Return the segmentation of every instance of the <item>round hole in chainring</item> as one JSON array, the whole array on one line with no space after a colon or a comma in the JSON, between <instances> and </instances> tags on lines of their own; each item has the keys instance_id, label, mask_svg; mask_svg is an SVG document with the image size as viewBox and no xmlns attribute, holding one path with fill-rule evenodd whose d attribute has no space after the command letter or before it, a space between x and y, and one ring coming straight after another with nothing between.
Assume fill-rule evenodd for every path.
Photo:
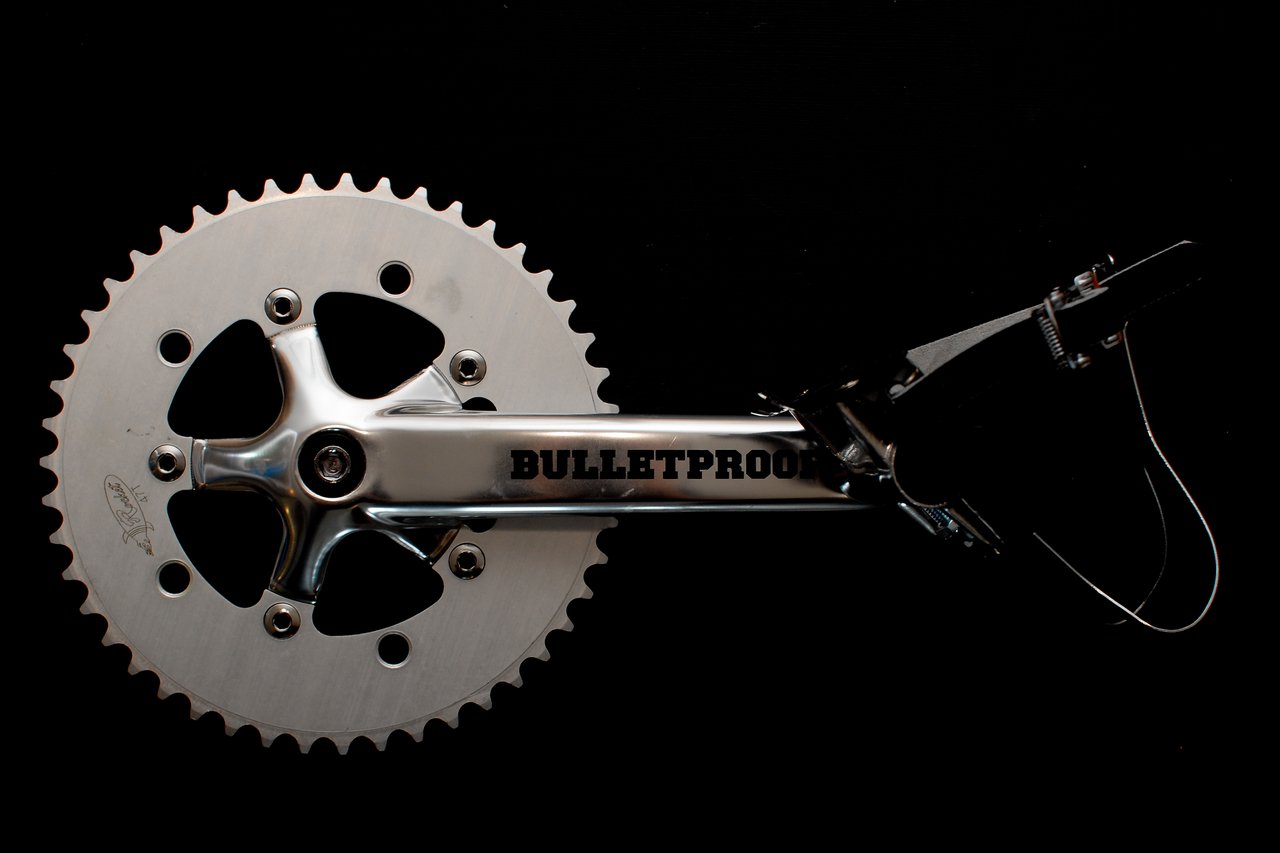
<instances>
[{"instance_id":1,"label":"round hole in chainring","mask_svg":"<svg viewBox=\"0 0 1280 853\"><path fill-rule=\"evenodd\" d=\"M412 283L412 274L409 268L403 263L396 261L385 264L378 273L378 280L383 291L391 295L403 295L409 288Z\"/></svg>"},{"instance_id":2,"label":"round hole in chainring","mask_svg":"<svg viewBox=\"0 0 1280 853\"><path fill-rule=\"evenodd\" d=\"M178 597L185 593L189 587L191 580L190 572L185 565L177 561L169 561L162 566L157 574L157 583L164 594L170 597Z\"/></svg>"},{"instance_id":3,"label":"round hole in chainring","mask_svg":"<svg viewBox=\"0 0 1280 853\"><path fill-rule=\"evenodd\" d=\"M163 362L170 366L179 366L185 363L190 356L193 345L189 336L181 330L173 330L163 335L158 344L158 352Z\"/></svg>"}]
</instances>

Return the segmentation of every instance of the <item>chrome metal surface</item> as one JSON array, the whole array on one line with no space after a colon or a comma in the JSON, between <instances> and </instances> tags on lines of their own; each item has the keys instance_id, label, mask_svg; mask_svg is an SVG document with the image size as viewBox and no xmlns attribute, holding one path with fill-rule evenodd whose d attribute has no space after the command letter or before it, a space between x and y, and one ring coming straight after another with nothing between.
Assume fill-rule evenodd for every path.
<instances>
[{"instance_id":1,"label":"chrome metal surface","mask_svg":"<svg viewBox=\"0 0 1280 853\"><path fill-rule=\"evenodd\" d=\"M452 572L461 579L469 580L478 577L485 568L485 557L483 551L472 543L464 543L454 547L449 556L449 565Z\"/></svg>"},{"instance_id":2,"label":"chrome metal surface","mask_svg":"<svg viewBox=\"0 0 1280 853\"><path fill-rule=\"evenodd\" d=\"M1081 292L1098 287L1099 285L1098 277L1095 271L1091 269L1076 276L1073 280L1073 287L1077 292Z\"/></svg>"},{"instance_id":3,"label":"chrome metal surface","mask_svg":"<svg viewBox=\"0 0 1280 853\"><path fill-rule=\"evenodd\" d=\"M297 320L302 311L301 300L297 293L287 288L279 288L271 292L265 300L264 309L268 318L276 324L287 325Z\"/></svg>"},{"instance_id":4,"label":"chrome metal surface","mask_svg":"<svg viewBox=\"0 0 1280 853\"><path fill-rule=\"evenodd\" d=\"M165 228L156 255L133 254L134 271L127 283L108 281L106 310L84 313L89 338L65 349L75 366L71 377L52 385L64 402L59 415L45 422L59 444L44 462L59 484L46 500L64 519L53 539L73 552L67 575L88 587L82 610L106 617L104 643L129 646L132 669L155 672L163 695L180 691L190 698L193 717L217 711L231 729L252 724L266 741L288 733L305 748L325 737L345 751L361 735L380 745L397 729L420 738L427 720L454 721L465 702L488 706L494 684L520 681L519 664L528 657L545 657L548 633L571 628L567 605L588 593L582 573L603 560L595 536L614 522L603 517L501 518L488 530L467 532L467 541L483 549L488 567L480 577L464 582L445 570L441 599L415 616L376 632L330 637L314 629L311 604L268 590L253 608L237 607L221 595L197 570L178 596L160 589L157 572L170 561L199 569L179 541L166 511L170 498L192 486L189 480L158 481L151 473L149 458L157 446L192 447L192 437L177 433L166 418L174 394L199 352L232 323L250 319L275 340L283 385L329 372L313 334L315 301L326 292L342 291L390 300L428 319L443 332L447 354L467 346L485 354L484 396L503 414L604 413L616 411L595 393L606 372L586 362L591 337L568 329L571 306L546 295L551 273L530 273L521 265L522 245L503 249L492 243L493 223L472 228L462 220L460 204L439 212L428 206L424 190L402 200L384 183L365 193L345 178L329 191L306 179L294 194L268 184L255 202L233 195L218 216L196 208L192 227L181 235ZM382 399L383 419L399 422L462 409L458 382L430 367ZM285 486L259 472L293 528L322 531L357 522L298 508L330 506L302 483L294 456ZM288 425L340 426L312 407L322 398L286 396L277 436L282 445L297 440ZM285 330L264 308L264 298L286 281L297 296L297 315ZM299 628L285 643L264 630L264 612L276 605L296 610ZM405 636L413 652L394 669L380 661L375 646L388 631ZM179 362L157 357L157 342L174 329L192 342L192 354ZM412 272L412 286L391 297L378 278L393 260ZM388 528L391 539L429 561L450 547L453 529L427 550ZM208 475L210 459L187 459Z\"/></svg>"},{"instance_id":5,"label":"chrome metal surface","mask_svg":"<svg viewBox=\"0 0 1280 853\"><path fill-rule=\"evenodd\" d=\"M148 465L152 474L156 479L166 482L177 480L186 472L186 456L182 450L174 445L166 444L157 447L153 450L148 459Z\"/></svg>"},{"instance_id":6,"label":"chrome metal surface","mask_svg":"<svg viewBox=\"0 0 1280 853\"><path fill-rule=\"evenodd\" d=\"M455 381L464 386L474 386L483 380L487 371L487 362L481 354L473 350L462 350L455 354L450 362L451 375Z\"/></svg>"},{"instance_id":7,"label":"chrome metal surface","mask_svg":"<svg viewBox=\"0 0 1280 853\"><path fill-rule=\"evenodd\" d=\"M548 297L549 273L529 273L519 261L524 247L500 248L491 241L492 224L467 227L458 205L436 212L421 192L402 200L384 183L366 193L345 179L328 191L308 180L291 195L268 183L258 201L232 196L221 215L199 210L183 235L165 229L156 255L136 254L129 283L107 282L108 308L85 314L89 338L66 348L74 373L53 386L65 405L46 425L59 444L44 461L59 483L46 502L65 520L54 538L74 555L67 573L88 588L82 609L107 618L104 643L128 645L133 669L155 672L162 693L186 693L194 716L217 711L231 729L252 724L266 741L289 734L305 749L323 737L344 751L360 736L381 745L398 729L418 738L432 718L454 722L464 703L487 705L498 682L519 683L521 661L546 655L549 632L571 628L567 606L588 593L583 572L603 559L595 540L615 512L852 509L868 505L864 483L901 490L903 509L927 530L985 541L985 522L965 504L925 504L910 498L896 481L896 446L848 403L836 402L837 444L800 424L798 409L765 418L620 417L596 392L606 373L585 360L590 338L568 328L571 306ZM431 365L375 400L351 396L334 379L313 315L318 299L334 290L392 300L436 324L451 356L447 373ZM195 357L228 327L248 318L268 337L284 399L275 423L261 435L222 439L178 434L168 419L171 402ZM180 541L167 511L171 497L190 489L261 491L275 503L286 533L268 589L250 606L236 606L207 581ZM347 635L324 635L313 618L328 556L347 536L375 530L418 557L425 573L448 551L439 601L393 625ZM901 394L956 355L1033 313L1011 315L917 350L912 370L893 374ZM1094 278L1052 293L1035 311L1056 358L1065 356L1055 312L1105 291ZM495 413L469 411L459 391L481 382ZM432 527L434 544L421 546L405 533Z\"/></svg>"},{"instance_id":8,"label":"chrome metal surface","mask_svg":"<svg viewBox=\"0 0 1280 853\"><path fill-rule=\"evenodd\" d=\"M337 483L343 480L351 470L351 459L347 451L337 445L329 445L321 449L314 459L315 472L324 480L333 483Z\"/></svg>"},{"instance_id":9,"label":"chrome metal surface","mask_svg":"<svg viewBox=\"0 0 1280 853\"><path fill-rule=\"evenodd\" d=\"M616 505L657 504L674 509L685 503L722 503L731 510L736 502L756 506L787 502L821 503L842 507L852 503L840 490L842 471L828 462L805 429L790 414L774 418L517 415L466 413L386 416L383 402L348 399L344 408L339 401L319 407L327 417L314 422L283 418L276 429L253 441L195 439L193 446L193 481L198 488L256 488L287 502L301 489L309 502L337 507L357 503L435 506L445 516L455 515L452 506L502 506L507 515L546 514L539 504L593 504L598 512L618 512ZM368 472L357 489L336 499L314 494L288 472L302 438L335 420L356 435L368 456ZM372 403L373 412L356 411Z\"/></svg>"},{"instance_id":10,"label":"chrome metal surface","mask_svg":"<svg viewBox=\"0 0 1280 853\"><path fill-rule=\"evenodd\" d=\"M268 607L263 616L263 622L268 634L279 639L287 639L296 634L301 624L301 616L297 608L290 604L279 602Z\"/></svg>"},{"instance_id":11,"label":"chrome metal surface","mask_svg":"<svg viewBox=\"0 0 1280 853\"><path fill-rule=\"evenodd\" d=\"M315 325L301 323L270 338L284 392L284 407L273 428L253 439L193 439L192 482L199 489L253 489L268 495L279 506L287 534L271 582L271 590L290 599L315 603L323 588L327 561L339 542L361 529L445 527L471 518L623 513L683 508L765 510L781 505L810 509L855 508L859 505L840 490L849 477L789 413L775 418L644 417L611 415L498 414L465 411L432 366L386 396L370 400L347 395L334 380ZM357 454L359 471L350 470ZM308 466L320 479L308 478Z\"/></svg>"}]
</instances>

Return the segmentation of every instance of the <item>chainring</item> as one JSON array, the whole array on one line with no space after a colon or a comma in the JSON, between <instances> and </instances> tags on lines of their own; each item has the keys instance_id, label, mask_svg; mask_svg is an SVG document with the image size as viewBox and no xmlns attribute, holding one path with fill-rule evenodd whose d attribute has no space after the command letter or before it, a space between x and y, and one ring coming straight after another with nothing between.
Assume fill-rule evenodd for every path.
<instances>
[{"instance_id":1,"label":"chainring","mask_svg":"<svg viewBox=\"0 0 1280 853\"><path fill-rule=\"evenodd\" d=\"M100 614L108 622L103 644L122 644L132 652L130 671L154 671L162 693L187 695L193 717L216 711L230 731L252 725L266 743L290 734L304 750L326 738L344 752L361 736L381 747L399 729L420 740L428 720L455 722L464 703L489 706L492 688L501 681L519 685L522 660L547 657L547 634L571 628L567 605L591 594L584 581L585 569L604 560L595 539L611 518L498 519L489 529L460 529L458 537L484 550L485 571L474 579L459 578L442 566L443 593L436 603L396 625L338 637L316 629L311 606L266 592L250 607L232 603L203 577L177 535L166 508L173 496L190 489L189 478L157 479L149 462L158 447L190 448L192 437L174 431L167 416L174 395L203 348L234 322L253 319L268 337L292 325L316 322L312 309L323 294L340 291L393 301L432 322L444 334L443 360L465 349L483 353L487 368L482 381L465 386L442 364L439 370L462 399L479 393L503 413L596 413L617 411L596 392L607 372L585 359L592 336L573 332L567 322L574 305L548 297L549 272L529 273L520 262L524 246L498 247L492 222L470 228L457 203L440 212L428 205L425 189L401 199L385 180L366 193L345 176L330 190L307 178L290 194L269 181L256 201L230 194L225 211L215 215L196 207L192 227L181 233L162 228L162 246L153 256L133 252L134 273L127 282L107 281L110 302L104 310L84 312L90 336L65 350L75 366L70 377L52 384L65 405L46 425L59 442L43 464L57 476L57 488L44 500L64 518L53 539L73 553L66 575L89 588L81 611ZM264 629L264 612L282 603L300 610L300 626L285 640ZM282 287L298 294L301 313L283 325L270 316L269 294ZM380 282L379 272L389 263L401 264L412 276L406 290L392 294ZM407 659L389 664L378 655L379 642L390 633L407 640ZM189 583L176 593L161 583L161 570L175 564L188 572ZM190 353L177 361L160 343L175 332L190 341ZM237 537L234 526L215 535Z\"/></svg>"}]
</instances>

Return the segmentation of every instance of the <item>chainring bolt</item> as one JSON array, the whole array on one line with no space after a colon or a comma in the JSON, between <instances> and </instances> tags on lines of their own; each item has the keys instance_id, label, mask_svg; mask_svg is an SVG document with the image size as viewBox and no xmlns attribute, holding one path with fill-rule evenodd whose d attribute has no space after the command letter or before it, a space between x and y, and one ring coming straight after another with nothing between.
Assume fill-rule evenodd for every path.
<instances>
[{"instance_id":1,"label":"chainring bolt","mask_svg":"<svg viewBox=\"0 0 1280 853\"><path fill-rule=\"evenodd\" d=\"M157 447L151 452L148 462L149 469L156 479L166 482L171 482L182 476L185 471L186 465L185 456L181 449L173 445L162 445Z\"/></svg>"},{"instance_id":2,"label":"chainring bolt","mask_svg":"<svg viewBox=\"0 0 1280 853\"><path fill-rule=\"evenodd\" d=\"M280 602L270 606L264 614L264 626L269 634L280 639L286 639L293 636L301 626L301 616L298 610L290 604Z\"/></svg>"},{"instance_id":3,"label":"chainring bolt","mask_svg":"<svg viewBox=\"0 0 1280 853\"><path fill-rule=\"evenodd\" d=\"M485 568L485 557L483 551L477 546L470 543L456 545L452 550L449 557L449 566L454 575L463 580L470 580L479 576Z\"/></svg>"},{"instance_id":4,"label":"chainring bolt","mask_svg":"<svg viewBox=\"0 0 1280 853\"><path fill-rule=\"evenodd\" d=\"M472 350L463 350L456 353L450 361L450 371L453 379L460 384L466 386L476 385L483 380L487 371L487 365L485 359L479 352Z\"/></svg>"},{"instance_id":5,"label":"chainring bolt","mask_svg":"<svg viewBox=\"0 0 1280 853\"><path fill-rule=\"evenodd\" d=\"M302 306L301 300L297 293L289 289L280 288L270 292L265 301L265 311L268 318L273 322L279 325L286 325L296 321L301 314Z\"/></svg>"}]
</instances>

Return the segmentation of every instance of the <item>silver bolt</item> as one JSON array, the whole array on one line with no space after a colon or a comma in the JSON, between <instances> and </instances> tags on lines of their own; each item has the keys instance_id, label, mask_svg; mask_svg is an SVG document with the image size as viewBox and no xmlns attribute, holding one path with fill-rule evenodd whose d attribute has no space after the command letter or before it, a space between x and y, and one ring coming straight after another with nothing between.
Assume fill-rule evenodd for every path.
<instances>
[{"instance_id":1,"label":"silver bolt","mask_svg":"<svg viewBox=\"0 0 1280 853\"><path fill-rule=\"evenodd\" d=\"M449 566L454 575L463 580L469 580L478 577L485 568L485 557L483 551L477 546L470 543L456 545L452 550L449 557Z\"/></svg>"},{"instance_id":2,"label":"silver bolt","mask_svg":"<svg viewBox=\"0 0 1280 853\"><path fill-rule=\"evenodd\" d=\"M314 458L314 464L317 474L324 480L331 483L336 483L340 481L349 473L351 466L351 458L347 451L338 445L330 445L321 449Z\"/></svg>"},{"instance_id":3,"label":"silver bolt","mask_svg":"<svg viewBox=\"0 0 1280 853\"><path fill-rule=\"evenodd\" d=\"M456 353L452 358L450 364L450 371L453 379L461 385L468 386L477 384L485 377L487 366L485 359L479 352L472 350L463 350Z\"/></svg>"},{"instance_id":4,"label":"silver bolt","mask_svg":"<svg viewBox=\"0 0 1280 853\"><path fill-rule=\"evenodd\" d=\"M151 472L156 479L166 482L174 481L184 474L186 463L185 456L181 449L173 445L162 445L157 447L151 452L148 463Z\"/></svg>"},{"instance_id":5,"label":"silver bolt","mask_svg":"<svg viewBox=\"0 0 1280 853\"><path fill-rule=\"evenodd\" d=\"M301 300L297 293L285 288L279 288L268 294L264 304L267 317L273 322L279 325L286 325L295 321L300 316L302 308Z\"/></svg>"},{"instance_id":6,"label":"silver bolt","mask_svg":"<svg viewBox=\"0 0 1280 853\"><path fill-rule=\"evenodd\" d=\"M290 604L280 602L270 606L264 613L264 626L269 634L280 639L287 639L296 633L301 623L301 616L298 610Z\"/></svg>"},{"instance_id":7,"label":"silver bolt","mask_svg":"<svg viewBox=\"0 0 1280 853\"><path fill-rule=\"evenodd\" d=\"M1099 286L1098 278L1096 272L1092 269L1076 276L1073 281L1074 288L1077 292L1081 292L1093 289Z\"/></svg>"}]
</instances>

